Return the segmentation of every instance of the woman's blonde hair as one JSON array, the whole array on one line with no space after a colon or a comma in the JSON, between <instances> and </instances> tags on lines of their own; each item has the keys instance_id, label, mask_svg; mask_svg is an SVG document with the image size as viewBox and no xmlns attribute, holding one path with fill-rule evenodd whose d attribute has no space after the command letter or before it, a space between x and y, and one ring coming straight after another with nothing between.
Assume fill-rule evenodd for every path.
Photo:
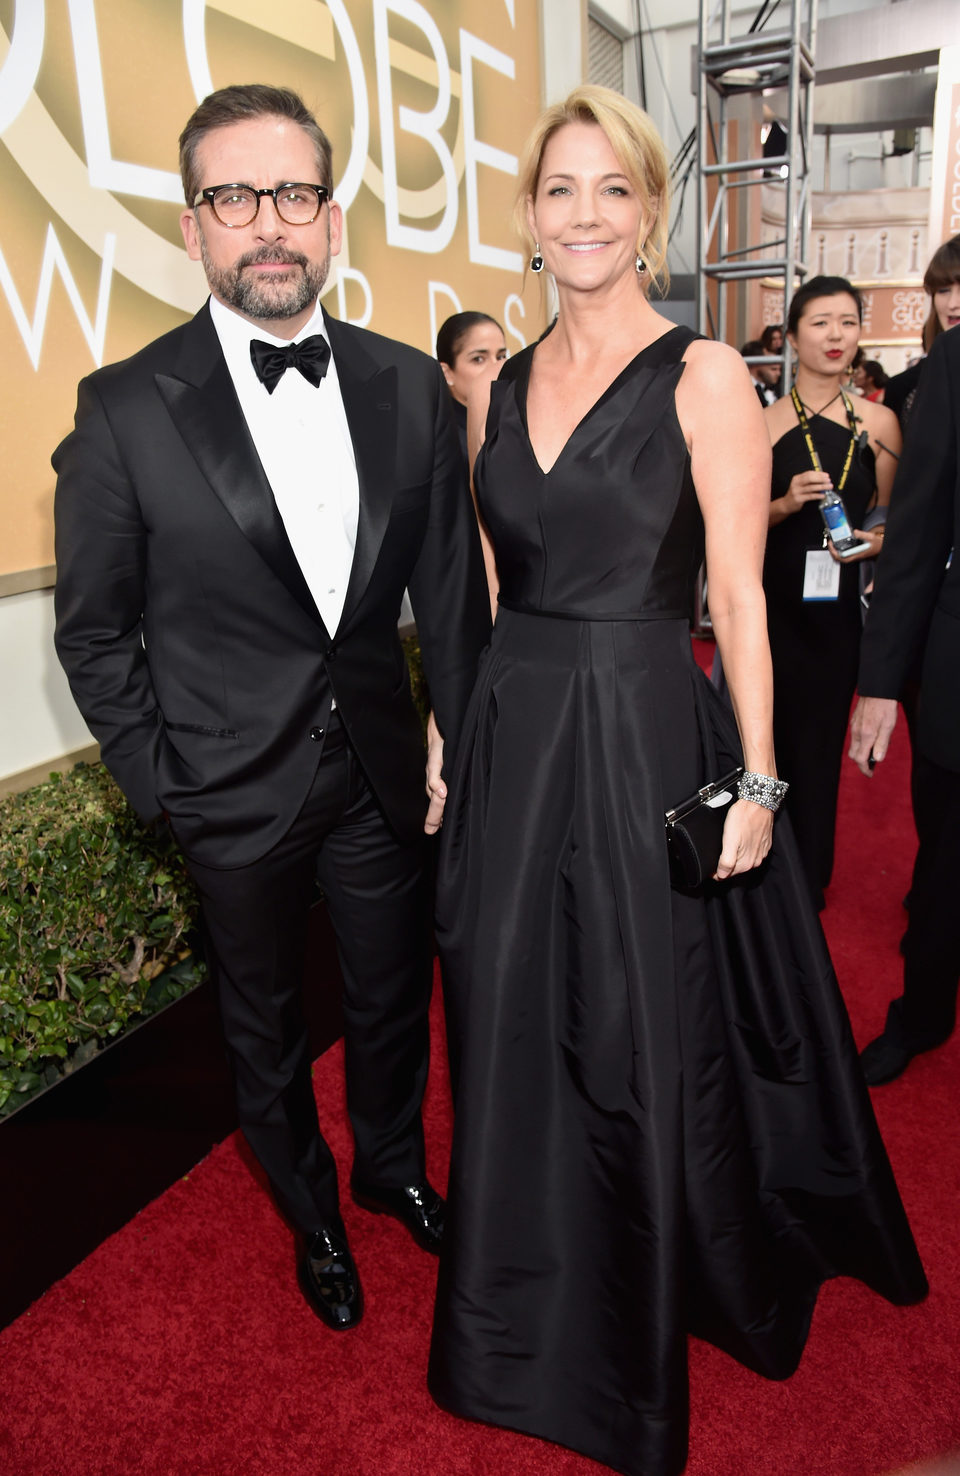
<instances>
[{"instance_id":1,"label":"woman's blonde hair","mask_svg":"<svg viewBox=\"0 0 960 1476\"><path fill-rule=\"evenodd\" d=\"M648 266L643 285L655 279L663 296L670 282L666 264L669 211L669 165L662 139L648 114L617 92L604 87L584 84L574 89L565 100L550 107L540 116L525 146L520 165L518 191L513 218L529 255L536 244L527 224L527 200L536 198L545 147L553 134L568 123L587 122L601 127L624 173L639 196L645 215L653 220L645 239L637 241L637 251Z\"/></svg>"}]
</instances>

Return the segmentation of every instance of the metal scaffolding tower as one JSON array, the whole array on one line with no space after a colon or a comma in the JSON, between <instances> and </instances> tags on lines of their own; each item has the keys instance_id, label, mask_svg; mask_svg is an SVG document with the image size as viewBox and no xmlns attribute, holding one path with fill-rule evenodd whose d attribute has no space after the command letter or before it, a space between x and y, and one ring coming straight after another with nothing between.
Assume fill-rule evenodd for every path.
<instances>
[{"instance_id":1,"label":"metal scaffolding tower","mask_svg":"<svg viewBox=\"0 0 960 1476\"><path fill-rule=\"evenodd\" d=\"M817 0L772 0L764 0L748 32L731 38L731 0L700 0L698 70L698 327L706 336L724 340L739 330L731 315L731 290L754 278L782 284L785 304L807 272L816 18ZM787 115L777 119L786 134L786 148L781 154L766 158L756 146L763 117L763 94L773 89L784 89ZM760 208L750 209L749 193L765 184L783 192L783 232L776 240L763 241ZM789 12L789 27L768 31L762 29L766 18L781 6ZM790 362L783 358L784 388L789 388ZM751 362L781 362L776 356Z\"/></svg>"}]
</instances>

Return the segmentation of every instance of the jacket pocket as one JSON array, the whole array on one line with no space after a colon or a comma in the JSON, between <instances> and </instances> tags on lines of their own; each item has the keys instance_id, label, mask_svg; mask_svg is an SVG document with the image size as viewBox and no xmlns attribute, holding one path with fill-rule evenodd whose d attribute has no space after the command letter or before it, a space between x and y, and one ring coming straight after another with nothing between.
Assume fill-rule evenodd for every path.
<instances>
[{"instance_id":1,"label":"jacket pocket","mask_svg":"<svg viewBox=\"0 0 960 1476\"><path fill-rule=\"evenodd\" d=\"M170 731L196 734L216 738L232 740L238 740L240 735L237 730L227 729L204 725L170 722L165 722L165 727Z\"/></svg>"}]
</instances>

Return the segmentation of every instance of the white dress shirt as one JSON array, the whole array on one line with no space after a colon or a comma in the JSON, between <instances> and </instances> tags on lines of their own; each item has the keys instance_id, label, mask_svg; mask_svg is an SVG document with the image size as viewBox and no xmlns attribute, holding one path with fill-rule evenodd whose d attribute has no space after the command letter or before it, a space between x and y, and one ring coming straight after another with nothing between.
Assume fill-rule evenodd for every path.
<instances>
[{"instance_id":1,"label":"white dress shirt","mask_svg":"<svg viewBox=\"0 0 960 1476\"><path fill-rule=\"evenodd\" d=\"M341 618L355 550L359 510L359 477L333 356L321 385L314 387L296 368L287 369L271 395L257 376L250 358L250 340L257 339L284 348L292 341L274 337L211 297L210 312L242 409L294 553L329 634L334 635ZM313 316L292 342L317 334L327 336L319 303Z\"/></svg>"}]
</instances>

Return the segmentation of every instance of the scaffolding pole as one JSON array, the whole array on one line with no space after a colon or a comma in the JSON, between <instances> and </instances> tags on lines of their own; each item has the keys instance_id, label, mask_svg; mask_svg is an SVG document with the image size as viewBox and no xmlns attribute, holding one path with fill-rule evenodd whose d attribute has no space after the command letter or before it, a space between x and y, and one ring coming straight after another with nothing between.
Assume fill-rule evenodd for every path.
<instances>
[{"instance_id":1,"label":"scaffolding pole","mask_svg":"<svg viewBox=\"0 0 960 1476\"><path fill-rule=\"evenodd\" d=\"M731 0L700 0L698 57L698 250L697 301L699 329L705 336L727 341L735 330L731 312L731 290L753 279L782 289L785 306L807 272L810 207L810 176L813 127L814 62L817 0L780 0L789 13L789 26L767 32L761 28L770 0L764 0L749 32L731 37ZM786 152L770 158L757 153L757 126L763 119L763 94L782 88L786 95L786 117L778 118L787 138ZM742 193L765 185L783 194L783 225L774 240L763 240L762 210L753 210L756 240ZM789 389L791 372L787 353L746 361L781 364L784 390Z\"/></svg>"}]
</instances>

